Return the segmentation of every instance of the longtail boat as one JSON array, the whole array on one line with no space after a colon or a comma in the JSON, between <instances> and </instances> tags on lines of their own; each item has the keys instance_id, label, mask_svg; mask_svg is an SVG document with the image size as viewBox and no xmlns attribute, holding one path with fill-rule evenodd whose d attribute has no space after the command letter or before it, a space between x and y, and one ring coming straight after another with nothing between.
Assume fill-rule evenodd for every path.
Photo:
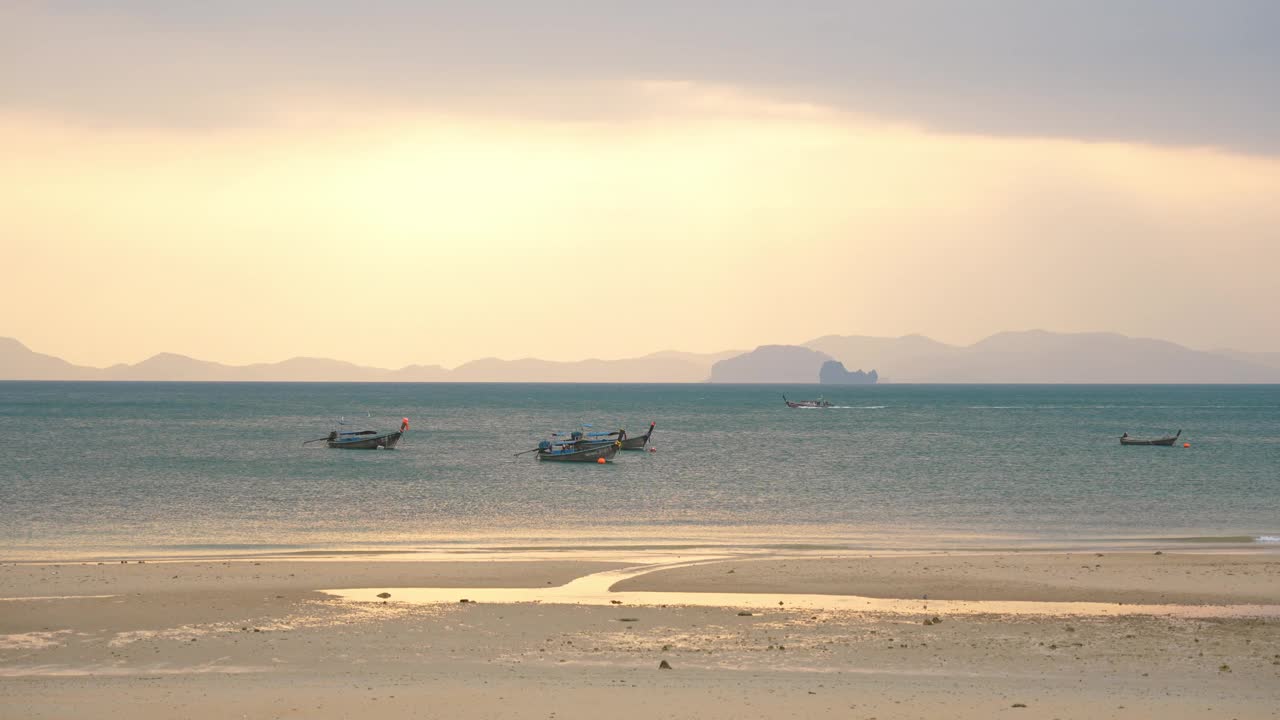
<instances>
[{"instance_id":1,"label":"longtail boat","mask_svg":"<svg viewBox=\"0 0 1280 720\"><path fill-rule=\"evenodd\" d=\"M1180 428L1175 435L1169 436L1168 435L1158 438L1150 438L1146 439L1130 437L1126 431L1119 439L1122 445L1156 446L1172 446L1180 436L1181 430Z\"/></svg>"},{"instance_id":2,"label":"longtail boat","mask_svg":"<svg viewBox=\"0 0 1280 720\"><path fill-rule=\"evenodd\" d=\"M568 438L551 441L557 444L581 448L602 446L617 442L621 443L620 450L644 450L651 438L656 422L651 422L645 434L633 437L629 436L625 429L607 432L589 432L582 430L576 430L569 433L554 432L550 434L554 438ZM588 429L591 425L584 425Z\"/></svg>"},{"instance_id":3,"label":"longtail boat","mask_svg":"<svg viewBox=\"0 0 1280 720\"><path fill-rule=\"evenodd\" d=\"M584 447L578 447L572 444L562 445L554 444L550 441L542 440L537 449L537 459L541 461L574 462L598 462L611 460L618 451L621 442L615 441L605 445L596 445Z\"/></svg>"},{"instance_id":4,"label":"longtail boat","mask_svg":"<svg viewBox=\"0 0 1280 720\"><path fill-rule=\"evenodd\" d=\"M625 429L611 432L586 432L582 430L576 430L569 433L562 433L554 432L550 434L554 438L568 438L552 440L555 445L570 446L578 448L595 447L613 444L626 437Z\"/></svg>"},{"instance_id":5,"label":"longtail boat","mask_svg":"<svg viewBox=\"0 0 1280 720\"><path fill-rule=\"evenodd\" d=\"M304 445L316 442L325 441L328 448L339 449L361 449L366 450L381 449L393 449L409 427L408 418L403 418L399 430L388 432L379 432L375 430L343 431L335 430L330 432L326 437L305 441Z\"/></svg>"},{"instance_id":6,"label":"longtail boat","mask_svg":"<svg viewBox=\"0 0 1280 720\"><path fill-rule=\"evenodd\" d=\"M633 437L627 437L624 430L620 442L621 440L620 450L643 450L646 446L651 438L656 422L651 422L647 431L644 435Z\"/></svg>"},{"instance_id":7,"label":"longtail boat","mask_svg":"<svg viewBox=\"0 0 1280 720\"><path fill-rule=\"evenodd\" d=\"M834 405L820 396L817 399L811 400L789 401L784 394L783 397L784 403L791 408L829 408Z\"/></svg>"}]
</instances>

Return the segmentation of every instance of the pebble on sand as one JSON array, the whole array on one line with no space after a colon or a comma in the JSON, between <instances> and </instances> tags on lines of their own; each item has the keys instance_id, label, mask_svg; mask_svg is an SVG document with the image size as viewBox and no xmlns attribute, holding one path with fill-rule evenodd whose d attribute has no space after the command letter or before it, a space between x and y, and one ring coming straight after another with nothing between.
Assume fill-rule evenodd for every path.
<instances>
[{"instance_id":1,"label":"pebble on sand","mask_svg":"<svg viewBox=\"0 0 1280 720\"><path fill-rule=\"evenodd\" d=\"M386 592L382 592L377 595L378 598L386 599L391 597L390 593Z\"/></svg>"},{"instance_id":2,"label":"pebble on sand","mask_svg":"<svg viewBox=\"0 0 1280 720\"><path fill-rule=\"evenodd\" d=\"M657 668L661 669L668 670L672 669L671 665L665 660L662 660Z\"/></svg>"}]
</instances>

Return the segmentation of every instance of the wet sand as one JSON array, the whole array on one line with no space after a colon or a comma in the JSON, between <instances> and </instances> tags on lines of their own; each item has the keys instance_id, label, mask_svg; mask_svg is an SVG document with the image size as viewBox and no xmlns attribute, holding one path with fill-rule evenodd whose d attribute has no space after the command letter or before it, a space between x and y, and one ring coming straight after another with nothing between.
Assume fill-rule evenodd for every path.
<instances>
[{"instance_id":1,"label":"wet sand","mask_svg":"<svg viewBox=\"0 0 1280 720\"><path fill-rule=\"evenodd\" d=\"M0 705L6 717L379 717L652 718L836 717L849 718L1275 718L1280 717L1280 554L1080 553L877 557L664 556L520 561L380 559L263 560L15 565L0 569ZM1129 608L1130 614L1101 614L1080 603ZM448 588L416 595L412 588Z\"/></svg>"}]
</instances>

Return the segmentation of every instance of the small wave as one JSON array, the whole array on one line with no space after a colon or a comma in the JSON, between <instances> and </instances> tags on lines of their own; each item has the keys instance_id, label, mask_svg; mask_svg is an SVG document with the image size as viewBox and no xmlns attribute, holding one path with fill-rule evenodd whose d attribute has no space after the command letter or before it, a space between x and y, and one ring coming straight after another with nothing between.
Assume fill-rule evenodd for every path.
<instances>
[{"instance_id":1,"label":"small wave","mask_svg":"<svg viewBox=\"0 0 1280 720\"><path fill-rule=\"evenodd\" d=\"M1280 536L1263 535L1255 538L1255 542L1262 543L1280 543Z\"/></svg>"},{"instance_id":2,"label":"small wave","mask_svg":"<svg viewBox=\"0 0 1280 720\"><path fill-rule=\"evenodd\" d=\"M970 406L966 409L1027 409L1023 406Z\"/></svg>"}]
</instances>

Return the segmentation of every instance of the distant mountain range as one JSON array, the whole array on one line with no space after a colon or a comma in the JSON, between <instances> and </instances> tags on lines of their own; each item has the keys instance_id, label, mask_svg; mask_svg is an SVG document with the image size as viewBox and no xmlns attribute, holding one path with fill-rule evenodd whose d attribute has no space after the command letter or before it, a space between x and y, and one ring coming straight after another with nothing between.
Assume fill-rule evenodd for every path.
<instances>
[{"instance_id":1,"label":"distant mountain range","mask_svg":"<svg viewBox=\"0 0 1280 720\"><path fill-rule=\"evenodd\" d=\"M633 359L560 362L535 359L505 360L488 358L472 361L453 369L435 365L411 365L395 370L363 366L331 359L299 357L276 363L236 366L202 360L171 353L161 353L135 364L120 364L105 368L78 366L56 357L32 351L14 338L0 338L0 380L218 381L457 382L636 382L691 383L706 381L715 362L741 353L737 351L704 354L664 351Z\"/></svg>"},{"instance_id":2,"label":"distant mountain range","mask_svg":"<svg viewBox=\"0 0 1280 720\"><path fill-rule=\"evenodd\" d=\"M435 365L410 365L396 370L362 366L337 360L299 357L276 363L233 366L164 352L138 363L99 368L74 365L57 357L32 351L16 339L0 338L0 380L266 381L431 382L516 382L817 383L823 366L834 361L865 372L850 371L841 377L829 364L825 381L870 382L874 371L882 382L950 383L1280 383L1280 353L1254 353L1229 350L1197 351L1170 342L1104 333L1062 334L1036 330L999 333L967 347L947 345L919 335L890 338L855 336L825 336L800 345L765 345L748 352L690 353L667 351L629 359L561 362L532 359L511 360L481 359L450 369Z\"/></svg>"},{"instance_id":3,"label":"distant mountain range","mask_svg":"<svg viewBox=\"0 0 1280 720\"><path fill-rule=\"evenodd\" d=\"M1168 341L1129 337L1112 333L1056 333L1034 330L998 333L967 347L950 346L916 334L894 339L857 336L825 336L804 344L808 347L825 353L849 366L878 367L882 382L958 383L1280 383L1280 353L1243 353L1231 351L1196 351Z\"/></svg>"}]
</instances>

